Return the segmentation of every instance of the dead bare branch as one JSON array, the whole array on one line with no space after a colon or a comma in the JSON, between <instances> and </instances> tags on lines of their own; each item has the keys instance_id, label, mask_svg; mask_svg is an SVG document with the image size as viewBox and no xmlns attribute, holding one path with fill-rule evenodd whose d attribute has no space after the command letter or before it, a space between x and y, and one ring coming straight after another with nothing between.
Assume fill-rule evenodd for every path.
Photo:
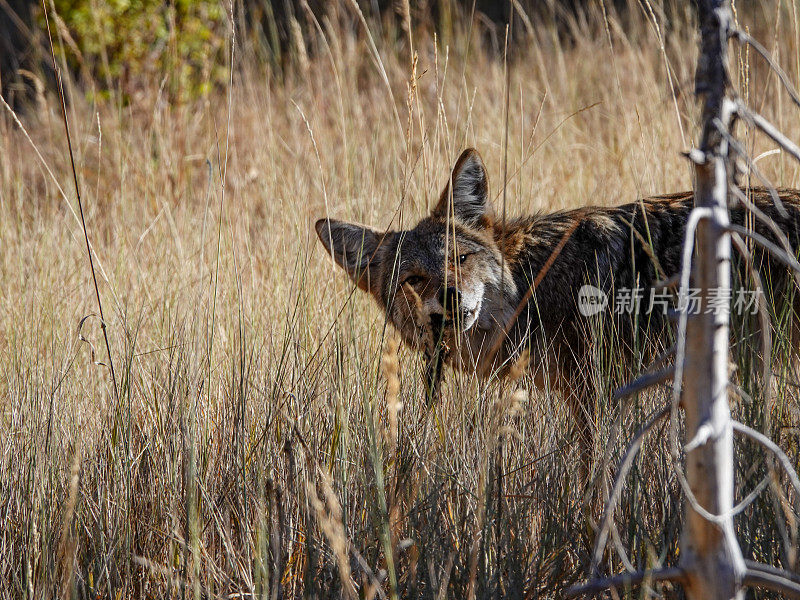
<instances>
[{"instance_id":1,"label":"dead bare branch","mask_svg":"<svg viewBox=\"0 0 800 600\"><path fill-rule=\"evenodd\" d=\"M595 545L590 573L595 576L607 541L609 528L613 518L614 511L623 487L625 479L641 446L644 436L662 419L670 412L670 406L665 406L651 417L639 430L634 436L617 470L617 475L610 495L606 505Z\"/></svg>"},{"instance_id":2,"label":"dead bare branch","mask_svg":"<svg viewBox=\"0 0 800 600\"><path fill-rule=\"evenodd\" d=\"M725 231L729 225L728 198L731 177L729 144L719 131L729 131L736 105L729 101L728 40L732 19L729 0L700 0L698 4L701 38L695 81L695 92L702 105L702 136L697 149L691 155L695 163L695 211L705 210L712 218L696 223L697 254L692 271L694 287L700 290L701 312L689 321L686 309L681 312L684 339L679 345L685 354L676 369L676 381L683 383L682 389L676 389L671 411L673 448L677 437L675 416L679 399L683 408L686 437L692 440L685 448L685 469L687 505L680 545L680 565L685 574L684 590L690 600L729 600L742 598L741 581L745 568L732 517L734 494L734 449L727 389L730 327L728 311L706 311L711 290L731 292L731 240ZM691 262L684 260L682 267L686 272ZM687 290L686 280L682 278L681 291ZM710 513L717 513L716 518L709 519Z\"/></svg>"},{"instance_id":3,"label":"dead bare branch","mask_svg":"<svg viewBox=\"0 0 800 600\"><path fill-rule=\"evenodd\" d=\"M674 377L674 366L670 366L663 369L653 372L643 374L631 382L616 390L612 396L612 401L617 401L639 393L649 388L670 380Z\"/></svg>"},{"instance_id":4,"label":"dead bare branch","mask_svg":"<svg viewBox=\"0 0 800 600\"><path fill-rule=\"evenodd\" d=\"M788 217L788 213L775 188L770 181L758 168L754 161L749 154L737 140L721 127L719 129L721 135L725 137L731 148L737 155L745 161L749 169L762 183L766 188L770 195L776 207L783 217ZM748 200L744 194L737 186L731 186L730 192L740 200L739 193L746 198L744 202L748 207L752 206L757 212L763 215L764 213Z\"/></svg>"},{"instance_id":5,"label":"dead bare branch","mask_svg":"<svg viewBox=\"0 0 800 600\"><path fill-rule=\"evenodd\" d=\"M800 96L792 85L787 75L777 62L773 59L771 54L762 44L745 32L739 29L735 29L730 32L731 38L751 46L757 53L761 55L771 68L778 76L781 83L795 104L800 108Z\"/></svg>"},{"instance_id":6,"label":"dead bare branch","mask_svg":"<svg viewBox=\"0 0 800 600\"><path fill-rule=\"evenodd\" d=\"M796 160L800 161L800 148L782 133L771 123L761 115L751 110L740 101L736 101L736 113L749 124L759 129L770 138L784 150L794 157Z\"/></svg>"},{"instance_id":7,"label":"dead bare branch","mask_svg":"<svg viewBox=\"0 0 800 600\"><path fill-rule=\"evenodd\" d=\"M745 562L747 568L756 571L762 571L768 574L775 575L786 578L794 583L800 584L800 576L796 573L789 571L770 565L765 564L752 560L746 559Z\"/></svg>"},{"instance_id":8,"label":"dead bare branch","mask_svg":"<svg viewBox=\"0 0 800 600\"><path fill-rule=\"evenodd\" d=\"M768 403L771 396L771 389L770 385L771 375L770 359L772 352L772 333L770 319L765 303L765 295L760 275L754 267L751 254L743 240L737 233L732 233L731 241L741 255L757 292L757 303L761 333L763 363L762 380L762 388L766 392Z\"/></svg>"},{"instance_id":9,"label":"dead bare branch","mask_svg":"<svg viewBox=\"0 0 800 600\"><path fill-rule=\"evenodd\" d=\"M610 589L626 589L645 582L661 582L684 583L686 579L686 575L683 569L676 567L667 567L659 569L641 571L634 573L626 573L602 579L597 579L581 585L574 586L565 592L565 598L571 598L594 594Z\"/></svg>"},{"instance_id":10,"label":"dead bare branch","mask_svg":"<svg viewBox=\"0 0 800 600\"><path fill-rule=\"evenodd\" d=\"M739 225L734 224L730 224L724 228L730 232L734 232L744 237L749 238L769 252L774 258L796 272L800 274L800 264L796 258L760 234Z\"/></svg>"},{"instance_id":11,"label":"dead bare branch","mask_svg":"<svg viewBox=\"0 0 800 600\"><path fill-rule=\"evenodd\" d=\"M800 599L800 583L796 582L789 578L789 574L784 571L777 571L764 565L760 565L766 569L756 568L748 565L742 584L749 587L759 587L769 589L780 593L786 597Z\"/></svg>"},{"instance_id":12,"label":"dead bare branch","mask_svg":"<svg viewBox=\"0 0 800 600\"><path fill-rule=\"evenodd\" d=\"M794 252L786 234L780 228L775 221L758 208L754 203L750 201L744 193L736 187L731 187L732 194L743 206L768 227L780 242L784 249L789 255L793 256Z\"/></svg>"},{"instance_id":13,"label":"dead bare branch","mask_svg":"<svg viewBox=\"0 0 800 600\"><path fill-rule=\"evenodd\" d=\"M800 495L800 479L793 467L789 458L778 445L765 435L749 427L738 421L733 420L732 423L734 430L747 436L756 441L774 454L783 468L796 492Z\"/></svg>"}]
</instances>

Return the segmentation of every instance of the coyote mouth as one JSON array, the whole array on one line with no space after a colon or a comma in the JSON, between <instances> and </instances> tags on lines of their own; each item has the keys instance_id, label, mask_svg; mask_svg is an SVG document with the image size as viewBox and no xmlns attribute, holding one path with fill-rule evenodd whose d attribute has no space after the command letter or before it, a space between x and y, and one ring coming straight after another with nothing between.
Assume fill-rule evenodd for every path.
<instances>
[{"instance_id":1,"label":"coyote mouth","mask_svg":"<svg viewBox=\"0 0 800 600\"><path fill-rule=\"evenodd\" d=\"M440 314L430 314L428 318L429 320L429 327L431 331L435 334L449 327L452 327L453 322L454 322L452 317L447 318Z\"/></svg>"},{"instance_id":2,"label":"coyote mouth","mask_svg":"<svg viewBox=\"0 0 800 600\"><path fill-rule=\"evenodd\" d=\"M462 317L462 332L467 332L478 322L478 318L481 310L482 304L482 300L479 300L476 306L472 310L466 311Z\"/></svg>"},{"instance_id":3,"label":"coyote mouth","mask_svg":"<svg viewBox=\"0 0 800 600\"><path fill-rule=\"evenodd\" d=\"M452 330L460 333L464 333L471 329L475 324L480 310L480 305L479 305L471 310L462 311L460 314L454 316L450 314L446 316L439 314L433 314L429 316L429 327L435 336L442 332Z\"/></svg>"}]
</instances>

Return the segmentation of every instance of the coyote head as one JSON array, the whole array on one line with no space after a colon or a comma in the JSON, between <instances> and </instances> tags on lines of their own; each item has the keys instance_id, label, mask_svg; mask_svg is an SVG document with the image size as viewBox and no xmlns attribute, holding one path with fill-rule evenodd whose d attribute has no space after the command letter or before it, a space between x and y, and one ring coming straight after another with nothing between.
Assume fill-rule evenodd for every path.
<instances>
[{"instance_id":1,"label":"coyote head","mask_svg":"<svg viewBox=\"0 0 800 600\"><path fill-rule=\"evenodd\" d=\"M427 327L432 326L442 331L446 338L461 338L464 333L470 336L477 330L486 331L497 328L503 310L497 305L508 292L513 293L514 285L495 238L491 204L489 199L487 174L480 156L474 149L467 149L459 158L438 203L431 213L410 230L380 232L364 226L328 219L317 220L316 230L325 248L361 289L370 293L386 311L390 320L411 346L421 347Z\"/></svg>"}]
</instances>

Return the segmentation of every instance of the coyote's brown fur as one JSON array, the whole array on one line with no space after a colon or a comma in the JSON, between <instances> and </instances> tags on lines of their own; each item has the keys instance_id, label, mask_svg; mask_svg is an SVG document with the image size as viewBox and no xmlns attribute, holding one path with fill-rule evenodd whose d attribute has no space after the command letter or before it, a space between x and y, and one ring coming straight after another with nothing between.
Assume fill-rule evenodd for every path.
<instances>
[{"instance_id":1,"label":"coyote's brown fur","mask_svg":"<svg viewBox=\"0 0 800 600\"><path fill-rule=\"evenodd\" d=\"M376 299L409 345L429 352L432 377L436 378L438 357L455 368L485 376L503 372L527 348L536 382L563 391L581 428L585 427L592 386L592 347L598 316L586 316L578 303L581 290L588 283L607 297L605 333L614 337L615 357L621 361L633 355L633 347L648 349L651 357L667 339L669 318L662 312L647 310L659 283L679 273L686 221L693 204L692 191L656 197L615 207L588 207L518 218L502 224L494 215L489 197L487 173L478 152L470 148L460 156L436 208L411 230L383 232L326 218L315 223L322 244L356 284ZM751 202L785 233L794 249L800 241L800 192L786 189L778 192L785 211L778 209L765 189L749 190ZM769 284L769 299L774 301L789 291L786 267L763 252L754 252L755 264ZM776 242L772 230L742 207L732 207L730 219ZM642 289L639 313L618 310L616 291ZM428 342L431 335L438 338L435 348Z\"/></svg>"}]
</instances>

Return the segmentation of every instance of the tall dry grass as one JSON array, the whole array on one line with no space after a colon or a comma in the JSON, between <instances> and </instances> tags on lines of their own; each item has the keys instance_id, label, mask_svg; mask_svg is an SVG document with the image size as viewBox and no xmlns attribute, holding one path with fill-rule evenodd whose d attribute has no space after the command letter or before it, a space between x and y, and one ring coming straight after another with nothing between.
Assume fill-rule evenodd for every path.
<instances>
[{"instance_id":1,"label":"tall dry grass","mask_svg":"<svg viewBox=\"0 0 800 600\"><path fill-rule=\"evenodd\" d=\"M50 95L24 118L25 135L4 108L0 130L0 595L8 598L293 597L558 597L565 586L585 576L599 503L608 489L607 473L596 464L589 489L578 487L578 459L566 409L557 394L535 390L527 379L503 385L447 372L441 403L426 411L419 358L396 346L380 311L348 283L315 241L313 220L328 215L385 228L412 225L436 200L455 157L466 146L476 146L484 156L499 203L506 123L504 63L481 28L456 19L446 40L411 27L414 57L404 35L365 19L356 33L340 25L335 14L313 26L298 22L296 34L311 46L280 81L266 67L240 52L230 89L187 106L167 103L157 80L131 105L88 105L74 89L69 110L82 190L120 390L118 399L111 389L98 319L95 299L76 210L58 105ZM695 139L692 85L697 39L691 17L677 15L671 23L649 2L633 5L626 25L599 6L574 21L570 34L536 21L509 59L507 214L594 204L612 204L691 187L691 168L680 155ZM671 469L663 430L647 440L623 497L611 539L625 554L608 553L606 571L675 562L682 506ZM736 519L746 556L797 568L796 506L774 481L763 498ZM738 18L774 50L795 83L800 77L798 14L792 1L778 11L771 3L739 10ZM744 51L736 51L737 86L793 139L800 139L800 122L761 61ZM615 407L598 406L596 455L615 461L638 425L669 396L662 390ZM735 409L760 426L767 411L783 446L796 454L797 387L783 379L769 408L757 389ZM742 446L737 485L749 491L768 471L757 448ZM798 167L780 155L765 155L757 164L781 185L800 185ZM742 129L739 133L757 155L770 147ZM597 378L604 379L614 360L598 351ZM793 358L786 356L775 370L790 373ZM352 5L337 8L352 19Z\"/></svg>"}]
</instances>

